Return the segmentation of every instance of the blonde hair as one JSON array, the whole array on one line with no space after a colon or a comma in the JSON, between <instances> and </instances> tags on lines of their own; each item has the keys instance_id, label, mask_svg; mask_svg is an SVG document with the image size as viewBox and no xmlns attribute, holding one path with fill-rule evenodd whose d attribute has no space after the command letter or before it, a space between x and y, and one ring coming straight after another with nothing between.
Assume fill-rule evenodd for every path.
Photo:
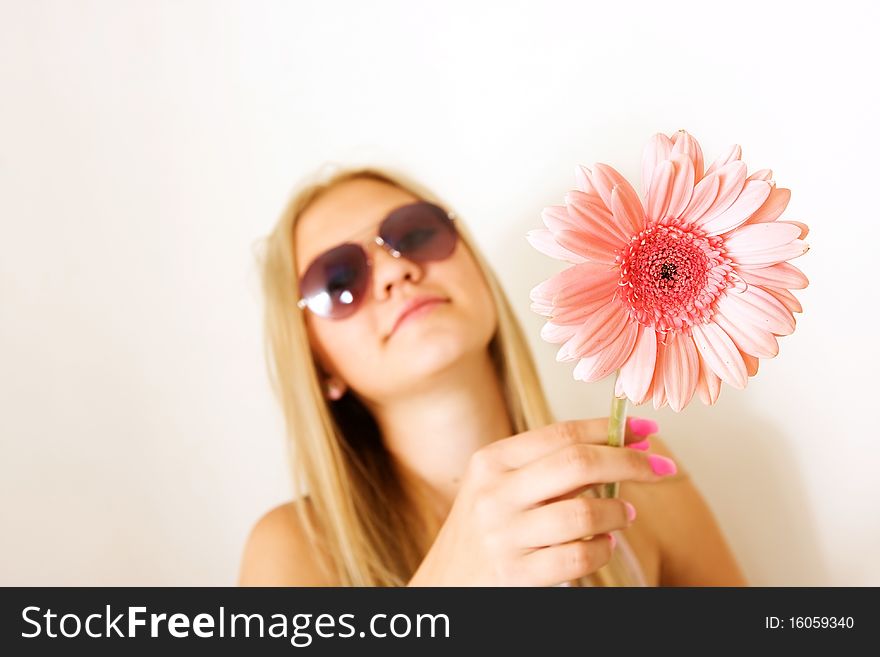
<instances>
[{"instance_id":1,"label":"blonde hair","mask_svg":"<svg viewBox=\"0 0 880 657\"><path fill-rule=\"evenodd\" d=\"M271 233L262 239L262 254L258 256L264 294L265 354L271 385L283 411L294 480L309 492L295 497L296 512L318 554L327 556L322 563L328 574L343 586L402 586L408 582L429 547L417 530L419 521L404 496L372 415L350 393L331 405L323 395L319 365L310 346L303 313L297 308L298 282L294 243L296 221L308 206L322 194L340 183L357 178L369 178L390 184L449 209L433 192L405 175L385 167L343 167L332 165L301 182ZM456 222L460 237L485 277L497 311L498 325L489 347L503 390L514 434L553 422L525 337L503 290L459 217ZM627 586L635 584L616 549L612 560L589 578L597 586ZM306 496L312 508L306 509Z\"/></svg>"}]
</instances>

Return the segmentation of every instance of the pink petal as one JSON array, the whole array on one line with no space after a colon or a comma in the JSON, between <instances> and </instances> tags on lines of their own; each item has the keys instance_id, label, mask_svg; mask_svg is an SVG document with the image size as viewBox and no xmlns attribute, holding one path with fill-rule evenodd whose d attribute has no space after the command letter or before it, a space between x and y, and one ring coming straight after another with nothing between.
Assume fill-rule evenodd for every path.
<instances>
[{"instance_id":1,"label":"pink petal","mask_svg":"<svg viewBox=\"0 0 880 657\"><path fill-rule=\"evenodd\" d=\"M579 326L575 325L558 325L547 321L541 329L540 336L543 340L550 343L559 344L564 342L573 336Z\"/></svg>"},{"instance_id":2,"label":"pink petal","mask_svg":"<svg viewBox=\"0 0 880 657\"><path fill-rule=\"evenodd\" d=\"M617 244L628 241L631 235L627 226L620 223L614 217L610 209L598 195L587 194L573 189L565 195L565 202L570 216L577 221L578 229L594 235L605 242L612 244Z\"/></svg>"},{"instance_id":3,"label":"pink petal","mask_svg":"<svg viewBox=\"0 0 880 657\"><path fill-rule=\"evenodd\" d=\"M704 175L706 176L719 170L725 166L735 161L741 160L741 147L738 145L732 145L727 151L714 161L710 165L706 170Z\"/></svg>"},{"instance_id":4,"label":"pink petal","mask_svg":"<svg viewBox=\"0 0 880 657\"><path fill-rule=\"evenodd\" d=\"M721 379L716 376L707 366L705 362L701 361L700 368L700 373L697 386L697 391L702 402L707 405L712 405L716 403L720 394L721 384Z\"/></svg>"},{"instance_id":5,"label":"pink petal","mask_svg":"<svg viewBox=\"0 0 880 657\"><path fill-rule=\"evenodd\" d=\"M630 356L638 334L638 324L631 320L610 345L593 355L581 358L574 370L573 376L577 380L588 382L599 381L621 366Z\"/></svg>"},{"instance_id":6,"label":"pink petal","mask_svg":"<svg viewBox=\"0 0 880 657\"><path fill-rule=\"evenodd\" d=\"M587 262L569 267L546 280L533 288L530 293L531 301L541 301L555 306L572 302L583 303L592 300L606 297L615 291L619 274L615 269L595 263Z\"/></svg>"},{"instance_id":7,"label":"pink petal","mask_svg":"<svg viewBox=\"0 0 880 657\"><path fill-rule=\"evenodd\" d=\"M810 248L806 243L799 239L795 239L784 245L762 250L747 252L740 251L734 260L740 272L745 269L760 269L804 255ZM787 222L775 222L771 224L758 224L755 226L772 225L781 225Z\"/></svg>"},{"instance_id":8,"label":"pink petal","mask_svg":"<svg viewBox=\"0 0 880 657\"><path fill-rule=\"evenodd\" d=\"M793 294L788 290L771 287L767 287L766 290L780 301L787 309L793 313L802 313L803 311L801 304Z\"/></svg>"},{"instance_id":9,"label":"pink petal","mask_svg":"<svg viewBox=\"0 0 880 657\"><path fill-rule=\"evenodd\" d=\"M696 186L688 205L682 213L680 217L683 222L687 224L693 223L693 219L703 216L718 196L720 185L720 180L717 175L710 175L703 178Z\"/></svg>"},{"instance_id":10,"label":"pink petal","mask_svg":"<svg viewBox=\"0 0 880 657\"><path fill-rule=\"evenodd\" d=\"M630 185L623 185L619 184L612 189L611 204L612 214L618 224L628 226L631 235L636 235L644 229L646 223L644 211L640 200Z\"/></svg>"},{"instance_id":11,"label":"pink petal","mask_svg":"<svg viewBox=\"0 0 880 657\"><path fill-rule=\"evenodd\" d=\"M557 304L550 315L553 322L557 324L581 326L586 321L588 317L615 301L614 292L609 292L607 296L593 300L581 301L572 301L571 303Z\"/></svg>"},{"instance_id":12,"label":"pink petal","mask_svg":"<svg viewBox=\"0 0 880 657\"><path fill-rule=\"evenodd\" d=\"M694 137L684 130L678 130L672 137L673 147L671 151L671 155L684 154L692 163L695 180L700 180L703 175L704 166L702 150L698 142Z\"/></svg>"},{"instance_id":13,"label":"pink petal","mask_svg":"<svg viewBox=\"0 0 880 657\"><path fill-rule=\"evenodd\" d=\"M613 265L615 262L616 254L614 249L599 241L591 239L589 235L579 231L564 230L556 233L555 238L561 247L580 255L582 259L606 265Z\"/></svg>"},{"instance_id":14,"label":"pink petal","mask_svg":"<svg viewBox=\"0 0 880 657\"><path fill-rule=\"evenodd\" d=\"M791 194L790 190L785 188L776 188L774 187L761 207L749 218L747 223L751 224L769 222L775 221L780 216L787 206L790 200Z\"/></svg>"},{"instance_id":15,"label":"pink petal","mask_svg":"<svg viewBox=\"0 0 880 657\"><path fill-rule=\"evenodd\" d=\"M740 293L724 292L717 302L717 309L734 323L745 322L749 325L757 326L777 335L787 335L793 332L795 328L794 318L790 311L777 299L767 291L758 286L751 286L746 290Z\"/></svg>"},{"instance_id":16,"label":"pink petal","mask_svg":"<svg viewBox=\"0 0 880 657\"><path fill-rule=\"evenodd\" d=\"M719 177L719 188L718 193L712 203L701 215L697 215L688 209L682 214L682 220L700 226L707 224L727 210L734 202L742 191L745 184L746 165L738 160L728 164L711 174L707 174L707 179L710 175Z\"/></svg>"},{"instance_id":17,"label":"pink petal","mask_svg":"<svg viewBox=\"0 0 880 657\"><path fill-rule=\"evenodd\" d=\"M671 159L675 168L667 215L674 218L679 217L688 205L694 191L695 172L693 163L687 155L675 154Z\"/></svg>"},{"instance_id":18,"label":"pink petal","mask_svg":"<svg viewBox=\"0 0 880 657\"><path fill-rule=\"evenodd\" d=\"M568 208L564 205L559 206L548 206L542 209L541 215L543 223L552 232L558 232L562 230L567 230L578 229L581 225L580 221L576 217L572 217L569 213Z\"/></svg>"},{"instance_id":19,"label":"pink petal","mask_svg":"<svg viewBox=\"0 0 880 657\"><path fill-rule=\"evenodd\" d=\"M545 229L535 229L529 231L526 235L526 239L532 247L547 256L576 264L585 262L585 258L559 245L549 230Z\"/></svg>"},{"instance_id":20,"label":"pink petal","mask_svg":"<svg viewBox=\"0 0 880 657\"><path fill-rule=\"evenodd\" d=\"M659 409L667 404L667 400L665 386L665 361L667 358L667 347L665 344L658 342L657 355L651 386L652 404L655 409Z\"/></svg>"},{"instance_id":21,"label":"pink petal","mask_svg":"<svg viewBox=\"0 0 880 657\"><path fill-rule=\"evenodd\" d=\"M734 342L741 353L747 353L760 358L774 358L778 353L778 343L775 335L768 330L746 323L738 324L719 311L713 315L712 321L722 328Z\"/></svg>"},{"instance_id":22,"label":"pink petal","mask_svg":"<svg viewBox=\"0 0 880 657\"><path fill-rule=\"evenodd\" d=\"M578 190L588 194L597 194L596 190L591 181L592 173L589 169L580 165L576 167L575 172L576 186Z\"/></svg>"},{"instance_id":23,"label":"pink petal","mask_svg":"<svg viewBox=\"0 0 880 657\"><path fill-rule=\"evenodd\" d=\"M711 214L708 213L702 218L695 223L709 235L718 235L723 234L741 225L764 203L772 188L766 181L750 181L745 183L741 192L727 210L711 218L707 218Z\"/></svg>"},{"instance_id":24,"label":"pink petal","mask_svg":"<svg viewBox=\"0 0 880 657\"><path fill-rule=\"evenodd\" d=\"M608 208L612 208L612 196L614 188L621 187L620 192L628 197L627 205L633 208L640 208L641 206L636 192L628 181L614 168L601 163L595 163L593 170L592 181L598 193ZM627 216L619 218L615 217L617 221L627 238L637 233L644 228L644 220L631 222L625 221L631 217ZM632 219L638 219L637 213Z\"/></svg>"},{"instance_id":25,"label":"pink petal","mask_svg":"<svg viewBox=\"0 0 880 657\"><path fill-rule=\"evenodd\" d=\"M757 285L793 289L803 289L807 287L809 282L801 270L787 262L781 262L770 266L753 269L743 269L737 273L748 283Z\"/></svg>"},{"instance_id":26,"label":"pink petal","mask_svg":"<svg viewBox=\"0 0 880 657\"><path fill-rule=\"evenodd\" d=\"M751 224L742 226L725 237L724 246L729 256L737 262L740 256L747 258L752 253L765 251L782 247L790 243L798 237L799 231L797 227L781 222Z\"/></svg>"},{"instance_id":27,"label":"pink petal","mask_svg":"<svg viewBox=\"0 0 880 657\"><path fill-rule=\"evenodd\" d=\"M575 334L564 344L557 353L557 361L564 361L581 358L592 355L607 347L621 332L627 324L632 321L622 304L614 300L597 308L585 318Z\"/></svg>"},{"instance_id":28,"label":"pink petal","mask_svg":"<svg viewBox=\"0 0 880 657\"><path fill-rule=\"evenodd\" d=\"M643 198L647 199L654 171L658 164L664 160L668 160L673 144L671 140L665 135L661 133L657 133L650 139L643 152L642 163L642 182Z\"/></svg>"},{"instance_id":29,"label":"pink petal","mask_svg":"<svg viewBox=\"0 0 880 657\"><path fill-rule=\"evenodd\" d=\"M803 240L809 233L809 229L807 225L801 222L796 221L786 220L778 223L788 223L797 226L800 230L799 239Z\"/></svg>"},{"instance_id":30,"label":"pink petal","mask_svg":"<svg viewBox=\"0 0 880 657\"><path fill-rule=\"evenodd\" d=\"M684 334L672 334L667 344L663 365L666 393L670 406L675 412L679 412L689 403L695 392L699 374L699 358L695 344L691 337Z\"/></svg>"},{"instance_id":31,"label":"pink petal","mask_svg":"<svg viewBox=\"0 0 880 657\"><path fill-rule=\"evenodd\" d=\"M758 358L744 353L740 353L743 359L745 364L748 376L751 377L755 376L757 374L759 366L759 362Z\"/></svg>"},{"instance_id":32,"label":"pink petal","mask_svg":"<svg viewBox=\"0 0 880 657\"><path fill-rule=\"evenodd\" d=\"M702 325L695 325L691 327L694 342L700 355L708 366L721 380L738 389L744 389L748 378L744 363L737 347L728 334L715 323L710 322Z\"/></svg>"},{"instance_id":33,"label":"pink petal","mask_svg":"<svg viewBox=\"0 0 880 657\"><path fill-rule=\"evenodd\" d=\"M747 177L747 180L761 180L769 182L772 180L772 170L766 168L754 172Z\"/></svg>"},{"instance_id":34,"label":"pink petal","mask_svg":"<svg viewBox=\"0 0 880 657\"><path fill-rule=\"evenodd\" d=\"M638 325L638 334L636 343L628 360L622 365L619 380L623 393L636 404L642 404L646 399L654 372L657 356L657 346L656 333L653 328Z\"/></svg>"},{"instance_id":35,"label":"pink petal","mask_svg":"<svg viewBox=\"0 0 880 657\"><path fill-rule=\"evenodd\" d=\"M645 208L648 220L654 222L662 220L666 216L674 183L675 167L672 161L666 160L657 165L653 173L651 185L648 191Z\"/></svg>"}]
</instances>

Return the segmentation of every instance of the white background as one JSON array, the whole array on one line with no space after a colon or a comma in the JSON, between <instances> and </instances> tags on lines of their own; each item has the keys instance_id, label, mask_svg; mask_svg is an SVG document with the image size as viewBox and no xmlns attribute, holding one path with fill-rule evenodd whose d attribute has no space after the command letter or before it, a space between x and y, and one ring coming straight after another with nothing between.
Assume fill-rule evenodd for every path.
<instances>
[{"instance_id":1,"label":"white background","mask_svg":"<svg viewBox=\"0 0 880 657\"><path fill-rule=\"evenodd\" d=\"M715 408L694 403L680 414L643 405L632 413L659 419L662 434L702 489L753 584L762 585L880 585L880 453L877 410L876 269L877 81L877 3L687 2L628 3L562 2L1 2L0 7L0 367L0 584L233 584L245 536L259 514L291 497L279 411L269 392L262 355L261 304L251 245L272 227L297 179L326 160L393 163L430 185L463 214L510 294L536 352L554 408L560 417L606 416L612 383L580 384L537 336L543 321L528 309L528 289L563 266L530 249L524 233L540 225L540 211L574 186L574 164L610 163L640 187L640 153L651 134L685 128L700 140L709 162L731 143L740 143L749 169L772 168L778 184L794 191L786 216L809 224L811 252L795 262L810 277L796 331L742 392L725 387Z\"/></svg>"}]
</instances>

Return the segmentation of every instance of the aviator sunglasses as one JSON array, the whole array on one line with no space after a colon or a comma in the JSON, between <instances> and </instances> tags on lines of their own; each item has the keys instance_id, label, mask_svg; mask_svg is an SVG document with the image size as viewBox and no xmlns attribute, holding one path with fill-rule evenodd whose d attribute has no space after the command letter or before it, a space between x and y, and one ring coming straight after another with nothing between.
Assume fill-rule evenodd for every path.
<instances>
[{"instance_id":1,"label":"aviator sunglasses","mask_svg":"<svg viewBox=\"0 0 880 657\"><path fill-rule=\"evenodd\" d=\"M299 287L302 295L296 305L301 309L307 308L316 315L328 319L342 319L354 313L366 295L372 272L372 261L364 246L374 243L384 248L395 258L403 257L418 263L443 260L453 253L459 236L454 225L455 214L427 201L419 201L396 207L382 220L374 236L364 242L348 241L322 253L309 264L300 281Z\"/></svg>"}]
</instances>

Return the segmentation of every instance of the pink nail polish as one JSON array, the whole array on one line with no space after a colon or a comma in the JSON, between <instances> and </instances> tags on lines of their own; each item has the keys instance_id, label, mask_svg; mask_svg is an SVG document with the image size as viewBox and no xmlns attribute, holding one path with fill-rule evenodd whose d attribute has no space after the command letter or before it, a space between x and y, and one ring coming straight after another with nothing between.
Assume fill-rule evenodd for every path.
<instances>
[{"instance_id":1,"label":"pink nail polish","mask_svg":"<svg viewBox=\"0 0 880 657\"><path fill-rule=\"evenodd\" d=\"M625 501L624 503L626 507L628 520L631 522L635 519L636 515L636 510L634 506L630 503Z\"/></svg>"},{"instance_id":2,"label":"pink nail polish","mask_svg":"<svg viewBox=\"0 0 880 657\"><path fill-rule=\"evenodd\" d=\"M633 449L641 451L645 451L649 449L650 445L648 438L638 442L632 443L626 445L627 448Z\"/></svg>"},{"instance_id":3,"label":"pink nail polish","mask_svg":"<svg viewBox=\"0 0 880 657\"><path fill-rule=\"evenodd\" d=\"M613 550L616 545L617 541L617 540L613 533L609 533L610 545Z\"/></svg>"},{"instance_id":4,"label":"pink nail polish","mask_svg":"<svg viewBox=\"0 0 880 657\"><path fill-rule=\"evenodd\" d=\"M632 432L639 436L647 436L658 432L659 426L656 421L648 418L631 417L629 420L629 426Z\"/></svg>"},{"instance_id":5,"label":"pink nail polish","mask_svg":"<svg viewBox=\"0 0 880 657\"><path fill-rule=\"evenodd\" d=\"M652 453L648 458L653 471L659 475L669 475L677 473L677 467L674 461L666 457Z\"/></svg>"}]
</instances>

